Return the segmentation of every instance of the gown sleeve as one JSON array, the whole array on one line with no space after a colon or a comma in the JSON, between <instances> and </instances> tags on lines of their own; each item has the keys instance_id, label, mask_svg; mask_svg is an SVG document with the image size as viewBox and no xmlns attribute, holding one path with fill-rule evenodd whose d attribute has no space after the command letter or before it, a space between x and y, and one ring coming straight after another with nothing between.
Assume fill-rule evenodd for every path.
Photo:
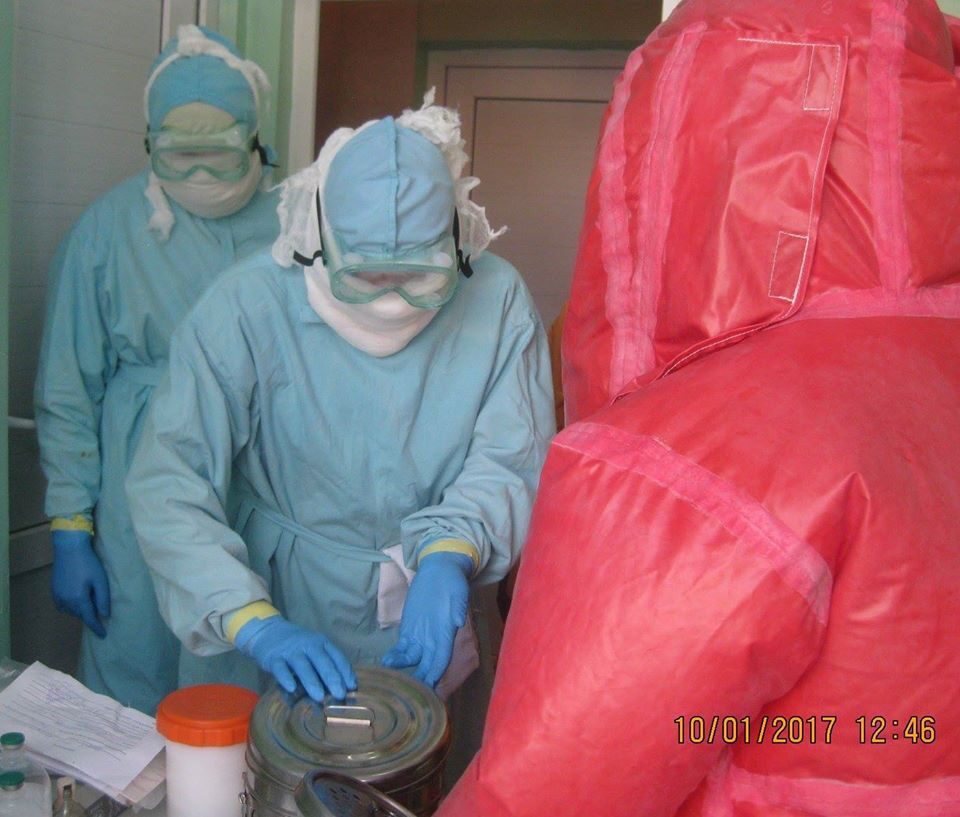
<instances>
[{"instance_id":1,"label":"gown sleeve","mask_svg":"<svg viewBox=\"0 0 960 817\"><path fill-rule=\"evenodd\" d=\"M415 565L418 552L440 539L459 539L477 548L478 564L474 579L484 585L502 580L516 560L527 534L531 510L548 444L555 430L554 409L549 351L546 334L523 285L518 277L499 325L500 340L495 367L475 423L467 455L459 475L443 493L439 503L416 511L401 522L401 538L407 564Z\"/></svg>"},{"instance_id":2,"label":"gown sleeve","mask_svg":"<svg viewBox=\"0 0 960 817\"><path fill-rule=\"evenodd\" d=\"M49 517L91 516L99 497L101 480L100 427L102 403L108 382L116 370L117 362L105 318L106 297L101 286L109 259L109 245L103 239L103 218L90 209L74 227L59 248L51 266L45 323L34 395L35 413L43 470L47 480L45 511Z\"/></svg>"},{"instance_id":3,"label":"gown sleeve","mask_svg":"<svg viewBox=\"0 0 960 817\"><path fill-rule=\"evenodd\" d=\"M224 632L224 617L252 602L271 600L265 582L249 568L246 544L229 525L226 511L233 459L249 438L255 419L255 380L238 324L198 309L174 334L168 372L157 389L125 487L138 540L154 581L161 613L168 625L189 650L200 655L218 654L232 648ZM225 349L232 349L230 369L222 363ZM200 304L210 307L209 298Z\"/></svg>"}]
</instances>

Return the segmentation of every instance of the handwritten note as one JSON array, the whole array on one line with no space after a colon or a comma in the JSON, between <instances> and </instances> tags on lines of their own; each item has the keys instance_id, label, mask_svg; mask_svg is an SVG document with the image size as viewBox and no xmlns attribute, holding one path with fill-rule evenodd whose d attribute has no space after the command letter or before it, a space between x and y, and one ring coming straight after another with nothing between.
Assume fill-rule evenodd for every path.
<instances>
[{"instance_id":1,"label":"handwritten note","mask_svg":"<svg viewBox=\"0 0 960 817\"><path fill-rule=\"evenodd\" d=\"M98 789L128 802L137 802L164 779L156 761L151 767L150 781L137 781L139 785L132 785L163 749L163 739L156 733L154 719L104 696L93 693L76 680L65 674L35 663L20 674L0 695L0 731L24 732L28 749L44 765L55 772L72 775Z\"/></svg>"}]
</instances>

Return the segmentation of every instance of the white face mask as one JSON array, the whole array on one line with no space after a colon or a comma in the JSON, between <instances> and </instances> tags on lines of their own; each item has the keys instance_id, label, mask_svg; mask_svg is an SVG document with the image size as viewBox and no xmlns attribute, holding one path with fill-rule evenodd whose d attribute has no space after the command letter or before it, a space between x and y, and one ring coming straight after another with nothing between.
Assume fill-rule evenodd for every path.
<instances>
[{"instance_id":1,"label":"white face mask","mask_svg":"<svg viewBox=\"0 0 960 817\"><path fill-rule=\"evenodd\" d=\"M374 357L387 357L404 349L432 320L440 310L415 307L409 304L396 292L390 292L366 304L348 304L337 299L332 293L327 272L319 262L313 266L304 268L309 303L316 313L345 341L361 351Z\"/></svg>"},{"instance_id":2,"label":"white face mask","mask_svg":"<svg viewBox=\"0 0 960 817\"><path fill-rule=\"evenodd\" d=\"M222 181L203 170L199 170L185 179L178 181L160 179L159 183L165 193L187 211L201 218L213 219L222 218L237 212L246 206L256 191L262 177L262 167L259 154L255 152L251 155L249 171L238 181Z\"/></svg>"}]
</instances>

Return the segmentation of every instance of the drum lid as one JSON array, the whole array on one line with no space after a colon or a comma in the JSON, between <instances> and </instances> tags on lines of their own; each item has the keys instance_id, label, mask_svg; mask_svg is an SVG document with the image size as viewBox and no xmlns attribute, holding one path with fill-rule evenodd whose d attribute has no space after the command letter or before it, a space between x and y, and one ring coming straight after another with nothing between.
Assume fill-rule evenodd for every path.
<instances>
[{"instance_id":1,"label":"drum lid","mask_svg":"<svg viewBox=\"0 0 960 817\"><path fill-rule=\"evenodd\" d=\"M378 667L357 667L358 689L342 701L328 696L321 706L304 695L294 697L275 686L261 698L252 716L248 746L248 764L255 776L266 775L292 791L308 771L317 770L339 773L367 782L384 791L394 791L414 784L436 771L442 764L449 748L450 734L446 708L432 690L404 673Z\"/></svg>"}]
</instances>

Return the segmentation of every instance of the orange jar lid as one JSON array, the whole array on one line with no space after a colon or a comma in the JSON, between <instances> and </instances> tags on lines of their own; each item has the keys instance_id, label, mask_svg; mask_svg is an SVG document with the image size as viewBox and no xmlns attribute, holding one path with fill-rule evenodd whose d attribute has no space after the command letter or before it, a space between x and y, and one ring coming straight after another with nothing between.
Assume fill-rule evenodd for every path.
<instances>
[{"instance_id":1,"label":"orange jar lid","mask_svg":"<svg viewBox=\"0 0 960 817\"><path fill-rule=\"evenodd\" d=\"M169 694L159 704L156 719L156 730L168 740L192 746L227 746L246 742L250 718L259 698L257 694L245 688L224 684L208 684L186 687Z\"/></svg>"}]
</instances>

